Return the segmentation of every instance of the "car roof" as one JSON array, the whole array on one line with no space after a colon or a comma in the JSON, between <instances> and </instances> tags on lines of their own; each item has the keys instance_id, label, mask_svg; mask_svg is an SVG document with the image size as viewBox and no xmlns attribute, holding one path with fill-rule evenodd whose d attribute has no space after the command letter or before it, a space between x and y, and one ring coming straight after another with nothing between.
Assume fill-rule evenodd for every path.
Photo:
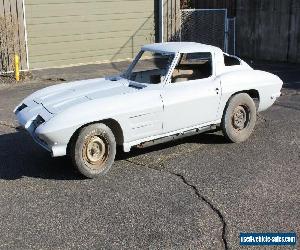
<instances>
[{"instance_id":1,"label":"car roof","mask_svg":"<svg viewBox=\"0 0 300 250\"><path fill-rule=\"evenodd\" d=\"M168 42L164 43L156 43L142 46L142 50L154 51L158 52L173 53L185 53L206 52L221 52L223 51L219 48L214 46L198 43L192 42Z\"/></svg>"}]
</instances>

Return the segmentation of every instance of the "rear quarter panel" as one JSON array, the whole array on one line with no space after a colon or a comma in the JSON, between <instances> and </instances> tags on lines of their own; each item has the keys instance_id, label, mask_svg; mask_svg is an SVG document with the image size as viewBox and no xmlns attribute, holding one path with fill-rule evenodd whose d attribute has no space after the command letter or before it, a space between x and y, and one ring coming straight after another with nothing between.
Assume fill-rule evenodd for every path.
<instances>
[{"instance_id":1,"label":"rear quarter panel","mask_svg":"<svg viewBox=\"0 0 300 250\"><path fill-rule=\"evenodd\" d=\"M228 72L223 74L219 76L221 81L222 95L220 105L220 111L218 115L222 117L225 106L231 96L238 92L250 90L257 90L259 93L259 104L258 111L263 111L267 109L275 103L276 98L280 96L280 92L283 84L282 80L277 76L273 74L267 72L256 70L248 69L250 70L243 70Z\"/></svg>"}]
</instances>

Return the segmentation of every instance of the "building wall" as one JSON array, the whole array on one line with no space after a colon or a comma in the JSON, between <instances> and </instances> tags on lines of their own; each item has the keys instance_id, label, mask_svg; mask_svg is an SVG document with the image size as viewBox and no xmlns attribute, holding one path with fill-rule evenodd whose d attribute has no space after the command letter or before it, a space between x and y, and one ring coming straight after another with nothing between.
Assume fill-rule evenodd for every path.
<instances>
[{"instance_id":1,"label":"building wall","mask_svg":"<svg viewBox=\"0 0 300 250\"><path fill-rule=\"evenodd\" d=\"M293 62L300 62L300 0L237 0L237 51L240 56L245 57L262 60L284 61Z\"/></svg>"},{"instance_id":2,"label":"building wall","mask_svg":"<svg viewBox=\"0 0 300 250\"><path fill-rule=\"evenodd\" d=\"M142 44L153 42L155 37L154 8L154 0L141 0L137 1L131 0L63 0L26 0L26 18L28 38L29 57L30 69L42 68L98 62L116 61L133 57Z\"/></svg>"}]
</instances>

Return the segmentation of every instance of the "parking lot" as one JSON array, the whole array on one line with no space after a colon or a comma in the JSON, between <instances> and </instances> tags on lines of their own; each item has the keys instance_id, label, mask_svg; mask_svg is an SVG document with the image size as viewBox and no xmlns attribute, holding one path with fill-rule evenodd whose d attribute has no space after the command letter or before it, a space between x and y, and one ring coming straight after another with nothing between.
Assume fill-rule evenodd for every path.
<instances>
[{"instance_id":1,"label":"parking lot","mask_svg":"<svg viewBox=\"0 0 300 250\"><path fill-rule=\"evenodd\" d=\"M58 82L114 74L126 65L94 65L68 69L46 70L33 73L33 79L26 83L12 86L0 85L0 249L162 249L239 249L239 232L295 232L300 233L300 85L300 65L255 63L254 66L280 75L285 82L283 94L272 108L258 115L258 122L254 133L248 141L242 144L233 144L227 143L220 132L208 133L145 149L136 149L127 154L119 152L114 167L105 177L93 180L84 179L76 173L67 157L53 158L45 151L35 144L27 134L18 128L12 110L23 98L38 89Z\"/></svg>"}]
</instances>

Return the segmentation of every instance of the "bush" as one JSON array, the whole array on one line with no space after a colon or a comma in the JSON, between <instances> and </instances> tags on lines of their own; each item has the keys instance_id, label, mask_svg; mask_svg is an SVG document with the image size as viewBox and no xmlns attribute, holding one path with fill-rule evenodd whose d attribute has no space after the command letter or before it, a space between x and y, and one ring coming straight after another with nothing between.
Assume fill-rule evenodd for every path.
<instances>
[{"instance_id":1,"label":"bush","mask_svg":"<svg viewBox=\"0 0 300 250\"><path fill-rule=\"evenodd\" d=\"M13 70L14 60L14 56L17 52L19 55L18 27L18 26L17 22L13 20L14 19L10 16L6 17L0 16L0 72L6 72L11 71Z\"/></svg>"},{"instance_id":2,"label":"bush","mask_svg":"<svg viewBox=\"0 0 300 250\"><path fill-rule=\"evenodd\" d=\"M181 0L180 5L181 5L181 9L186 9L193 8L193 0Z\"/></svg>"}]
</instances>

